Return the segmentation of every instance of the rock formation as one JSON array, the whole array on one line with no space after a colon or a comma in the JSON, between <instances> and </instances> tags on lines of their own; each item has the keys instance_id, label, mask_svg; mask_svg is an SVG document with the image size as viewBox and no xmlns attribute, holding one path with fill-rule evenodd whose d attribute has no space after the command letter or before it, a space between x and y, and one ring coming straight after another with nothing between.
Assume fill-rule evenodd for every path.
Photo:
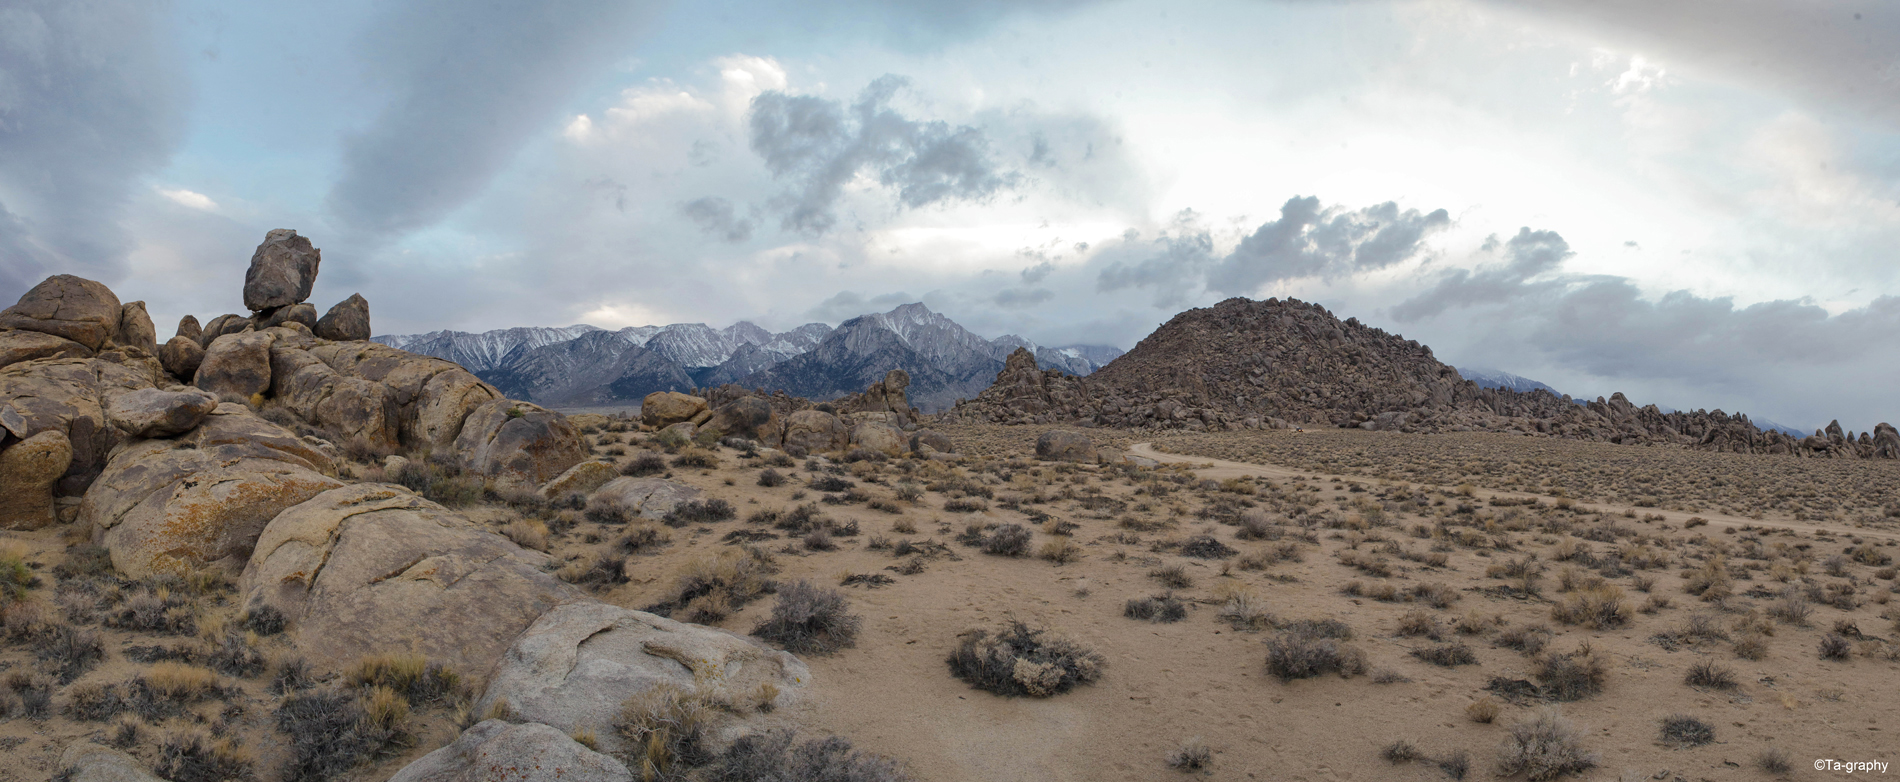
<instances>
[{"instance_id":1,"label":"rock formation","mask_svg":"<svg viewBox=\"0 0 1900 782\"><path fill-rule=\"evenodd\" d=\"M313 331L319 338L337 341L360 341L370 339L371 333L368 303L361 295L353 293L350 297L335 305L320 319L314 325Z\"/></svg>"},{"instance_id":2,"label":"rock formation","mask_svg":"<svg viewBox=\"0 0 1900 782\"><path fill-rule=\"evenodd\" d=\"M246 273L243 291L243 305L254 313L267 314L280 308L301 303L309 298L319 271L321 255L308 238L300 236L292 229L275 229L268 232L264 241L255 250Z\"/></svg>"},{"instance_id":3,"label":"rock formation","mask_svg":"<svg viewBox=\"0 0 1900 782\"><path fill-rule=\"evenodd\" d=\"M38 332L64 338L96 351L101 349L117 334L123 314L122 305L112 291L102 284L74 276L61 274L49 277L25 293L17 304L0 312L0 328Z\"/></svg>"}]
</instances>

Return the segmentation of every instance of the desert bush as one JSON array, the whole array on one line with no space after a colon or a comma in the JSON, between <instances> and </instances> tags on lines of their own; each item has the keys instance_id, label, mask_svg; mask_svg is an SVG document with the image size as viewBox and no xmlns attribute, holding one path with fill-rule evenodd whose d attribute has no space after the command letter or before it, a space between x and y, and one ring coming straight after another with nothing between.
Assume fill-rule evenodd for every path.
<instances>
[{"instance_id":1,"label":"desert bush","mask_svg":"<svg viewBox=\"0 0 1900 782\"><path fill-rule=\"evenodd\" d=\"M665 458L659 454L651 451L645 451L619 467L619 473L624 476L641 477L663 473L667 471L667 464Z\"/></svg>"},{"instance_id":2,"label":"desert bush","mask_svg":"<svg viewBox=\"0 0 1900 782\"><path fill-rule=\"evenodd\" d=\"M661 522L670 527L682 527L689 524L717 522L731 519L736 516L736 511L728 501L715 498L706 500L691 500L681 503L664 515Z\"/></svg>"},{"instance_id":3,"label":"desert bush","mask_svg":"<svg viewBox=\"0 0 1900 782\"><path fill-rule=\"evenodd\" d=\"M1722 667L1709 660L1703 660L1691 665L1685 676L1685 682L1688 686L1727 690L1736 687L1737 683L1732 670Z\"/></svg>"},{"instance_id":4,"label":"desert bush","mask_svg":"<svg viewBox=\"0 0 1900 782\"><path fill-rule=\"evenodd\" d=\"M114 572L109 552L105 547L91 543L82 543L66 549L64 561L53 567L53 574L63 580L68 580L104 576ZM0 563L0 571L9 568L4 563ZM4 556L0 556L0 560L4 560Z\"/></svg>"},{"instance_id":5,"label":"desert bush","mask_svg":"<svg viewBox=\"0 0 1900 782\"><path fill-rule=\"evenodd\" d=\"M521 548L547 552L549 531L546 525L540 521L527 519L516 519L503 527L502 534Z\"/></svg>"},{"instance_id":6,"label":"desert bush","mask_svg":"<svg viewBox=\"0 0 1900 782\"><path fill-rule=\"evenodd\" d=\"M1676 714L1661 719L1661 741L1682 748L1705 745L1714 742L1714 731L1712 726L1702 720L1688 715Z\"/></svg>"},{"instance_id":7,"label":"desert bush","mask_svg":"<svg viewBox=\"0 0 1900 782\"><path fill-rule=\"evenodd\" d=\"M1180 553L1184 556L1202 559L1221 559L1233 556L1239 552L1210 535L1197 535L1190 537L1181 544Z\"/></svg>"},{"instance_id":8,"label":"desert bush","mask_svg":"<svg viewBox=\"0 0 1900 782\"><path fill-rule=\"evenodd\" d=\"M204 659L213 669L225 675L246 678L254 677L266 669L266 660L255 644L256 635L233 630L226 631L219 642L205 653Z\"/></svg>"},{"instance_id":9,"label":"desert bush","mask_svg":"<svg viewBox=\"0 0 1900 782\"><path fill-rule=\"evenodd\" d=\"M1461 641L1412 650L1411 655L1421 660L1445 667L1473 664L1477 662L1474 652Z\"/></svg>"},{"instance_id":10,"label":"desert bush","mask_svg":"<svg viewBox=\"0 0 1900 782\"><path fill-rule=\"evenodd\" d=\"M278 608L266 603L260 603L247 608L240 621L242 627L261 636L272 636L283 632L288 624L288 619Z\"/></svg>"},{"instance_id":11,"label":"desert bush","mask_svg":"<svg viewBox=\"0 0 1900 782\"><path fill-rule=\"evenodd\" d=\"M986 501L980 498L972 497L954 498L945 501L943 508L946 512L961 513L974 513L988 510L988 505Z\"/></svg>"},{"instance_id":12,"label":"desert bush","mask_svg":"<svg viewBox=\"0 0 1900 782\"><path fill-rule=\"evenodd\" d=\"M316 684L310 673L307 662L302 657L287 657L279 659L274 665L271 681L268 686L268 691L275 695L288 695L308 689Z\"/></svg>"},{"instance_id":13,"label":"desert bush","mask_svg":"<svg viewBox=\"0 0 1900 782\"><path fill-rule=\"evenodd\" d=\"M1437 618L1425 611L1413 609L1401 618L1396 629L1398 635L1404 637L1415 637L1422 636L1437 640L1444 636L1444 629Z\"/></svg>"},{"instance_id":14,"label":"desert bush","mask_svg":"<svg viewBox=\"0 0 1900 782\"><path fill-rule=\"evenodd\" d=\"M979 689L1005 696L1049 697L1098 680L1105 665L1103 657L1091 649L1045 628L1032 628L1021 621L1013 621L997 631L977 630L964 633L959 644L947 660L953 675Z\"/></svg>"},{"instance_id":15,"label":"desert bush","mask_svg":"<svg viewBox=\"0 0 1900 782\"><path fill-rule=\"evenodd\" d=\"M671 543L671 535L658 525L649 521L629 522L626 533L614 543L614 551L625 554L632 554L648 552Z\"/></svg>"},{"instance_id":16,"label":"desert bush","mask_svg":"<svg viewBox=\"0 0 1900 782\"><path fill-rule=\"evenodd\" d=\"M460 675L447 665L428 661L424 656L415 654L386 653L367 656L357 661L344 675L343 680L349 686L364 688L384 687L400 694L411 703L416 704L438 702L455 693L461 681Z\"/></svg>"},{"instance_id":17,"label":"desert bush","mask_svg":"<svg viewBox=\"0 0 1900 782\"><path fill-rule=\"evenodd\" d=\"M983 538L980 548L984 553L1010 557L1027 556L1032 535L1027 529L1018 524L1011 523L1000 525Z\"/></svg>"},{"instance_id":18,"label":"desert bush","mask_svg":"<svg viewBox=\"0 0 1900 782\"><path fill-rule=\"evenodd\" d=\"M1532 717L1514 724L1500 747L1498 767L1500 775L1524 774L1529 782L1545 782L1566 774L1583 772L1595 767L1599 759L1597 754L1583 749L1581 732L1554 710L1544 710Z\"/></svg>"},{"instance_id":19,"label":"desert bush","mask_svg":"<svg viewBox=\"0 0 1900 782\"><path fill-rule=\"evenodd\" d=\"M719 466L719 459L712 452L699 448L693 448L682 453L672 460L672 466L682 468L712 469Z\"/></svg>"},{"instance_id":20,"label":"desert bush","mask_svg":"<svg viewBox=\"0 0 1900 782\"><path fill-rule=\"evenodd\" d=\"M1277 618L1263 607L1258 598L1249 592L1238 592L1230 595L1223 607L1217 616L1236 630L1248 632L1256 632L1278 625Z\"/></svg>"},{"instance_id":21,"label":"desert bush","mask_svg":"<svg viewBox=\"0 0 1900 782\"><path fill-rule=\"evenodd\" d=\"M772 468L767 467L759 473L757 480L757 485L763 487L776 487L785 484L787 480L783 474Z\"/></svg>"},{"instance_id":22,"label":"desert bush","mask_svg":"<svg viewBox=\"0 0 1900 782\"><path fill-rule=\"evenodd\" d=\"M253 761L250 755L230 738L211 740L199 732L169 735L160 745L158 754L159 758L154 770L158 775L172 782L225 782L229 780L250 780L253 776Z\"/></svg>"},{"instance_id":23,"label":"desert bush","mask_svg":"<svg viewBox=\"0 0 1900 782\"><path fill-rule=\"evenodd\" d=\"M1603 585L1592 588L1581 589L1567 595L1561 603L1552 607L1552 618L1564 624L1575 624L1598 630L1620 627L1630 621L1633 611L1621 588L1610 585Z\"/></svg>"},{"instance_id":24,"label":"desert bush","mask_svg":"<svg viewBox=\"0 0 1900 782\"><path fill-rule=\"evenodd\" d=\"M1485 724L1492 723L1501 712L1502 708L1498 701L1490 696L1485 696L1468 705L1465 710L1467 717L1474 722Z\"/></svg>"},{"instance_id":25,"label":"desert bush","mask_svg":"<svg viewBox=\"0 0 1900 782\"><path fill-rule=\"evenodd\" d=\"M377 754L394 736L376 729L369 721L359 698L342 690L290 695L274 712L277 730L284 735L290 751L282 772L286 782L321 782L340 775Z\"/></svg>"},{"instance_id":26,"label":"desert bush","mask_svg":"<svg viewBox=\"0 0 1900 782\"><path fill-rule=\"evenodd\" d=\"M1268 642L1267 666L1268 672L1284 681L1315 677L1325 673L1337 673L1343 678L1364 673L1366 669L1364 654L1357 648L1334 639L1320 636L1303 627L1291 626L1277 633Z\"/></svg>"},{"instance_id":27,"label":"desert bush","mask_svg":"<svg viewBox=\"0 0 1900 782\"><path fill-rule=\"evenodd\" d=\"M1830 632L1823 636L1818 647L1820 657L1827 660L1844 661L1851 659L1852 651L1851 642L1845 637L1837 633Z\"/></svg>"},{"instance_id":28,"label":"desert bush","mask_svg":"<svg viewBox=\"0 0 1900 782\"><path fill-rule=\"evenodd\" d=\"M1751 632L1743 634L1735 641L1733 650L1738 658L1750 660L1763 660L1767 655L1768 644L1766 637L1760 633Z\"/></svg>"},{"instance_id":29,"label":"desert bush","mask_svg":"<svg viewBox=\"0 0 1900 782\"><path fill-rule=\"evenodd\" d=\"M1778 601L1772 604L1766 609L1766 613L1778 621L1797 626L1806 626L1813 612L1813 607L1805 597L1791 590Z\"/></svg>"},{"instance_id":30,"label":"desert bush","mask_svg":"<svg viewBox=\"0 0 1900 782\"><path fill-rule=\"evenodd\" d=\"M1380 754L1383 759L1395 765L1407 763L1426 758L1425 754L1409 741L1399 740L1389 744L1381 750Z\"/></svg>"},{"instance_id":31,"label":"desert bush","mask_svg":"<svg viewBox=\"0 0 1900 782\"><path fill-rule=\"evenodd\" d=\"M751 634L777 644L792 652L802 654L828 654L853 645L862 620L848 612L846 597L838 591L815 586L801 579L781 587L771 616L755 627Z\"/></svg>"},{"instance_id":32,"label":"desert bush","mask_svg":"<svg viewBox=\"0 0 1900 782\"><path fill-rule=\"evenodd\" d=\"M1183 771L1199 771L1209 768L1212 764L1212 749L1197 736L1185 742L1166 757L1168 767Z\"/></svg>"},{"instance_id":33,"label":"desert bush","mask_svg":"<svg viewBox=\"0 0 1900 782\"><path fill-rule=\"evenodd\" d=\"M1039 551L1039 556L1043 559L1059 564L1068 564L1079 560L1082 556L1082 547L1067 537L1059 537L1046 542Z\"/></svg>"},{"instance_id":34,"label":"desert bush","mask_svg":"<svg viewBox=\"0 0 1900 782\"><path fill-rule=\"evenodd\" d=\"M893 760L882 756L855 750L847 739L835 736L795 743L796 734L789 728L749 734L736 739L707 771L709 782L904 782L908 779Z\"/></svg>"},{"instance_id":35,"label":"desert bush","mask_svg":"<svg viewBox=\"0 0 1900 782\"><path fill-rule=\"evenodd\" d=\"M35 625L28 631L27 638L36 658L51 665L49 672L60 684L69 684L91 669L104 658L104 645L95 631L80 629L61 623L48 623Z\"/></svg>"},{"instance_id":36,"label":"desert bush","mask_svg":"<svg viewBox=\"0 0 1900 782\"><path fill-rule=\"evenodd\" d=\"M1151 570L1148 575L1171 589L1182 589L1191 588L1194 584L1193 578L1187 573L1184 565L1176 564Z\"/></svg>"},{"instance_id":37,"label":"desert bush","mask_svg":"<svg viewBox=\"0 0 1900 782\"><path fill-rule=\"evenodd\" d=\"M1607 673L1607 664L1586 641L1572 652L1547 654L1537 660L1532 671L1550 697L1559 701L1575 701L1601 692Z\"/></svg>"},{"instance_id":38,"label":"desert bush","mask_svg":"<svg viewBox=\"0 0 1900 782\"><path fill-rule=\"evenodd\" d=\"M682 611L685 621L705 624L716 623L776 586L768 577L778 571L778 565L770 555L759 549L747 547L739 550L725 549L710 557L702 557L685 564L677 578L671 600L648 609L666 616Z\"/></svg>"},{"instance_id":39,"label":"desert bush","mask_svg":"<svg viewBox=\"0 0 1900 782\"><path fill-rule=\"evenodd\" d=\"M1415 600L1426 603L1440 610L1446 609L1457 602L1460 598L1455 589L1438 582L1416 585L1410 589L1410 597Z\"/></svg>"},{"instance_id":40,"label":"desert bush","mask_svg":"<svg viewBox=\"0 0 1900 782\"><path fill-rule=\"evenodd\" d=\"M1129 618L1158 623L1170 623L1182 620L1186 617L1187 610L1186 603L1170 593L1160 595L1128 600L1125 605L1124 615Z\"/></svg>"},{"instance_id":41,"label":"desert bush","mask_svg":"<svg viewBox=\"0 0 1900 782\"><path fill-rule=\"evenodd\" d=\"M1766 773L1778 775L1784 775L1792 771L1792 764L1786 752L1778 748L1772 747L1765 750L1758 755L1755 762L1756 767Z\"/></svg>"}]
</instances>

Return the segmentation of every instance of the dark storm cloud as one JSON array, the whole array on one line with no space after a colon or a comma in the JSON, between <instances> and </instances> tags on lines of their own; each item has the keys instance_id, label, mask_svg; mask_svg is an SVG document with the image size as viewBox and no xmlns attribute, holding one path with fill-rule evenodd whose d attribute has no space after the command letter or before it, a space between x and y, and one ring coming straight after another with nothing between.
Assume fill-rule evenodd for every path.
<instances>
[{"instance_id":1,"label":"dark storm cloud","mask_svg":"<svg viewBox=\"0 0 1900 782\"><path fill-rule=\"evenodd\" d=\"M1402 210L1392 201L1358 210L1323 209L1317 197L1292 197L1282 206L1280 219L1263 224L1207 274L1207 287L1214 292L1239 295L1252 293L1264 284L1293 279L1316 278L1328 279L1383 269L1415 257L1420 251L1423 238L1450 225L1450 218L1443 208L1424 215L1415 210Z\"/></svg>"},{"instance_id":2,"label":"dark storm cloud","mask_svg":"<svg viewBox=\"0 0 1900 782\"><path fill-rule=\"evenodd\" d=\"M621 0L581 0L553 3L466 2L462 0L414 0L379 17L364 40L363 55L379 82L389 90L388 103L372 125L343 143L343 169L326 202L346 226L373 235L390 235L430 225L484 189L531 135L559 120L556 113L581 85L627 54L653 3Z\"/></svg>"},{"instance_id":3,"label":"dark storm cloud","mask_svg":"<svg viewBox=\"0 0 1900 782\"><path fill-rule=\"evenodd\" d=\"M734 205L727 199L709 196L696 199L683 205L682 212L705 232L733 243L747 241L752 235L753 225L751 220L737 216Z\"/></svg>"},{"instance_id":4,"label":"dark storm cloud","mask_svg":"<svg viewBox=\"0 0 1900 782\"><path fill-rule=\"evenodd\" d=\"M805 313L805 317L811 320L835 324L867 313L887 311L899 305L920 300L905 292L896 292L867 297L852 291L842 291L825 300Z\"/></svg>"},{"instance_id":5,"label":"dark storm cloud","mask_svg":"<svg viewBox=\"0 0 1900 782\"><path fill-rule=\"evenodd\" d=\"M749 144L775 178L790 182L791 189L771 202L782 213L783 228L816 234L829 230L837 221L833 210L847 183L864 173L896 192L900 202L911 209L947 202L982 200L1019 181L1019 175L1002 169L991 159L988 140L979 128L908 118L888 105L898 92L908 86L908 79L888 74L872 82L849 107L838 101L769 90L752 101L749 122Z\"/></svg>"},{"instance_id":6,"label":"dark storm cloud","mask_svg":"<svg viewBox=\"0 0 1900 782\"><path fill-rule=\"evenodd\" d=\"M131 0L78 3L67 0L20 0L0 5L0 301L7 305L47 273L66 272L113 281L120 277L131 238L118 224L138 180L166 163L181 133L185 94L181 54L169 46L168 4Z\"/></svg>"},{"instance_id":7,"label":"dark storm cloud","mask_svg":"<svg viewBox=\"0 0 1900 782\"><path fill-rule=\"evenodd\" d=\"M1531 278L1556 271L1563 261L1573 255L1564 239L1557 233L1545 230L1535 231L1523 226L1515 237L1501 244L1494 234L1482 248L1487 254L1502 251L1504 263L1476 270L1456 269L1444 273L1430 290L1403 302L1391 310L1392 317L1404 323L1440 314L1450 308L1505 301L1518 296Z\"/></svg>"},{"instance_id":8,"label":"dark storm cloud","mask_svg":"<svg viewBox=\"0 0 1900 782\"><path fill-rule=\"evenodd\" d=\"M1294 197L1282 204L1280 218L1261 225L1225 256L1215 258L1213 237L1190 209L1177 216L1173 228L1148 243L1151 252L1138 260L1118 258L1136 245L1134 236L1124 236L1123 247L1105 250L1099 256L1111 259L1098 275L1097 289L1104 292L1137 287L1155 289L1157 307L1183 306L1198 288L1217 294L1250 295L1268 283L1305 279L1331 280L1384 269L1422 254L1424 238L1451 225L1445 209L1422 214L1387 202L1357 210L1323 206L1317 197Z\"/></svg>"}]
</instances>

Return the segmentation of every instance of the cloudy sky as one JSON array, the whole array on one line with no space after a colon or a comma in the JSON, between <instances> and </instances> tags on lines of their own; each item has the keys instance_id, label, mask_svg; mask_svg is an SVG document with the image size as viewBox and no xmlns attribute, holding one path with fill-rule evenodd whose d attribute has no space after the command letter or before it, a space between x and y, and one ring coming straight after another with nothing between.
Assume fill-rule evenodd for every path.
<instances>
[{"instance_id":1,"label":"cloudy sky","mask_svg":"<svg viewBox=\"0 0 1900 782\"><path fill-rule=\"evenodd\" d=\"M1900 23L1900 7L1874 0L1251 2L686 3L456 0L306 3L121 0L0 0L0 301L9 302L48 273L80 273L148 304L165 336L183 313L205 318L240 308L243 268L267 229L295 227L325 251L314 300L320 310L356 291L370 300L378 333L536 325L754 321L776 330L921 300L988 337L1013 332L1044 344L1107 343L1127 348L1178 311L1231 297L1297 296L1431 345L1448 363L1513 371L1588 397L1622 390L1641 403L1731 410L1808 428L1835 418L1856 431L1900 415Z\"/></svg>"}]
</instances>

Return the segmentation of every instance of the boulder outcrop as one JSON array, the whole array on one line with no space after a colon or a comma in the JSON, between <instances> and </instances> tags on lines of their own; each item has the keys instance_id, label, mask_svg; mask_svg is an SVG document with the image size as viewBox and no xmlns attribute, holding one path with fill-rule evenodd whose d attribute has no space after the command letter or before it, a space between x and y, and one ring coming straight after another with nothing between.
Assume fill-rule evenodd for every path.
<instances>
[{"instance_id":1,"label":"boulder outcrop","mask_svg":"<svg viewBox=\"0 0 1900 782\"><path fill-rule=\"evenodd\" d=\"M222 336L212 341L205 353L193 380L194 385L223 399L247 400L268 390L271 385L271 347L277 336L271 332L252 331Z\"/></svg>"},{"instance_id":2,"label":"boulder outcrop","mask_svg":"<svg viewBox=\"0 0 1900 782\"><path fill-rule=\"evenodd\" d=\"M283 511L262 531L238 587L246 606L271 605L284 613L299 630L300 651L317 664L334 670L371 653L410 652L452 665L470 681L483 680L519 633L554 606L583 599L582 592L546 573L547 556L525 549L463 517L395 485L364 483L330 489ZM430 632L413 633L414 623L426 617Z\"/></svg>"},{"instance_id":3,"label":"boulder outcrop","mask_svg":"<svg viewBox=\"0 0 1900 782\"><path fill-rule=\"evenodd\" d=\"M51 358L21 362L0 369L0 431L0 449L50 429L65 434L72 446L73 460L55 488L59 496L82 495L104 466L110 451L125 439L125 435L109 423L105 411L110 399L119 394L156 385L163 372L154 359L130 356L118 351L107 351L91 359Z\"/></svg>"},{"instance_id":4,"label":"boulder outcrop","mask_svg":"<svg viewBox=\"0 0 1900 782\"><path fill-rule=\"evenodd\" d=\"M76 342L91 350L100 350L117 335L123 314L122 304L109 288L100 283L71 275L52 275L27 291L15 305L0 312L0 329L15 329L49 334Z\"/></svg>"},{"instance_id":5,"label":"boulder outcrop","mask_svg":"<svg viewBox=\"0 0 1900 782\"><path fill-rule=\"evenodd\" d=\"M125 347L135 348L150 356L157 356L156 331L142 300L123 304L114 340L118 344Z\"/></svg>"},{"instance_id":6,"label":"boulder outcrop","mask_svg":"<svg viewBox=\"0 0 1900 782\"><path fill-rule=\"evenodd\" d=\"M292 229L275 229L268 232L263 242L256 248L246 273L243 294L243 305L251 311L261 313L304 302L309 298L320 267L321 255L308 238L300 236Z\"/></svg>"},{"instance_id":7,"label":"boulder outcrop","mask_svg":"<svg viewBox=\"0 0 1900 782\"><path fill-rule=\"evenodd\" d=\"M220 403L215 395L200 389L188 389L180 391L168 391L155 388L144 388L118 395L109 402L107 410L108 421L133 438L169 437L189 431L197 427Z\"/></svg>"},{"instance_id":8,"label":"boulder outcrop","mask_svg":"<svg viewBox=\"0 0 1900 782\"><path fill-rule=\"evenodd\" d=\"M787 706L811 679L807 667L794 656L717 629L682 623L643 612L589 601L561 606L547 612L517 638L497 665L475 712L484 714L493 704L505 702L521 719L549 725L569 734L585 730L596 734L603 750L617 752L631 749L612 727L625 700L658 685L669 685L734 704L747 711Z\"/></svg>"},{"instance_id":9,"label":"boulder outcrop","mask_svg":"<svg viewBox=\"0 0 1900 782\"><path fill-rule=\"evenodd\" d=\"M554 727L536 723L518 724L491 718L467 729L453 743L424 755L392 776L389 782L633 782L637 778L618 760L590 749Z\"/></svg>"},{"instance_id":10,"label":"boulder outcrop","mask_svg":"<svg viewBox=\"0 0 1900 782\"><path fill-rule=\"evenodd\" d=\"M195 339L181 335L173 337L164 345L159 348L159 356L162 366L166 372L183 382L189 383L193 381L205 355L204 349Z\"/></svg>"},{"instance_id":11,"label":"boulder outcrop","mask_svg":"<svg viewBox=\"0 0 1900 782\"><path fill-rule=\"evenodd\" d=\"M589 456L580 436L563 415L526 402L497 398L477 408L466 417L454 444L455 450L465 467L479 474L537 486L556 477Z\"/></svg>"},{"instance_id":12,"label":"boulder outcrop","mask_svg":"<svg viewBox=\"0 0 1900 782\"><path fill-rule=\"evenodd\" d=\"M835 415L817 409L795 411L787 418L783 444L786 449L804 453L828 453L845 449L849 445L850 429Z\"/></svg>"},{"instance_id":13,"label":"boulder outcrop","mask_svg":"<svg viewBox=\"0 0 1900 782\"><path fill-rule=\"evenodd\" d=\"M337 341L363 341L371 338L371 326L369 308L366 300L359 294L354 294L333 306L314 326L313 331L319 338Z\"/></svg>"},{"instance_id":14,"label":"boulder outcrop","mask_svg":"<svg viewBox=\"0 0 1900 782\"><path fill-rule=\"evenodd\" d=\"M0 369L21 362L45 358L90 358L94 351L76 342L57 336L40 332L21 330L0 331Z\"/></svg>"},{"instance_id":15,"label":"boulder outcrop","mask_svg":"<svg viewBox=\"0 0 1900 782\"><path fill-rule=\"evenodd\" d=\"M1036 442L1036 455L1037 459L1085 463L1096 463L1099 459L1099 454L1093 441L1085 435L1074 432L1058 430L1050 430L1039 436Z\"/></svg>"},{"instance_id":16,"label":"boulder outcrop","mask_svg":"<svg viewBox=\"0 0 1900 782\"><path fill-rule=\"evenodd\" d=\"M39 529L56 523L53 488L56 482L67 470L72 460L72 446L64 433L58 430L47 430L24 439L0 452L0 529L21 530Z\"/></svg>"},{"instance_id":17,"label":"boulder outcrop","mask_svg":"<svg viewBox=\"0 0 1900 782\"><path fill-rule=\"evenodd\" d=\"M701 492L693 487L660 478L644 478L622 477L613 480L602 486L593 496L592 501L617 507L628 514L650 519L660 519L681 503L700 498Z\"/></svg>"},{"instance_id":18,"label":"boulder outcrop","mask_svg":"<svg viewBox=\"0 0 1900 782\"><path fill-rule=\"evenodd\" d=\"M642 424L657 429L662 429L673 424L684 422L702 423L697 418L708 409L707 399L700 397L669 391L649 393L644 399L641 408Z\"/></svg>"}]
</instances>

